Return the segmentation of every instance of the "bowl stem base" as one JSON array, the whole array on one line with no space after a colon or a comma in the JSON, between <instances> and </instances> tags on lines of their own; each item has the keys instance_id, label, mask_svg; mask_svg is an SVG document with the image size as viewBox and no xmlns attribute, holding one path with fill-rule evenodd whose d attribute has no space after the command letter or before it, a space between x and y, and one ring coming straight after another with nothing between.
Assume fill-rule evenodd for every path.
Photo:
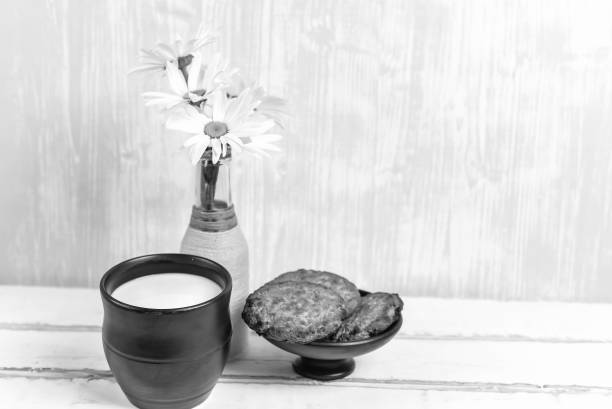
<instances>
[{"instance_id":1,"label":"bowl stem base","mask_svg":"<svg viewBox=\"0 0 612 409\"><path fill-rule=\"evenodd\" d=\"M323 381L329 381L343 378L351 374L355 368L355 362L353 358L334 360L325 360L300 357L295 360L292 365L295 372L305 377Z\"/></svg>"}]
</instances>

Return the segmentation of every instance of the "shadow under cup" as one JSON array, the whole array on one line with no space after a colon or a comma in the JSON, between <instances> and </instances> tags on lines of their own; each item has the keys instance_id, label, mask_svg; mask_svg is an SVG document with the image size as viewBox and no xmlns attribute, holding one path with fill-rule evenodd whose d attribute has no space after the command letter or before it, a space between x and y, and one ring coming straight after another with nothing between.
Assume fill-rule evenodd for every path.
<instances>
[{"instance_id":1,"label":"shadow under cup","mask_svg":"<svg viewBox=\"0 0 612 409\"><path fill-rule=\"evenodd\" d=\"M104 310L102 333L104 352L111 370L121 388L132 404L143 409L167 408L178 409L196 407L207 398L222 372L227 359L232 332L229 314L229 305L232 283L230 275L222 266L207 259L185 254L158 254L139 257L122 262L109 270L101 279L100 288ZM208 278L217 283L223 291L215 297L197 305L170 309L155 309L133 306L121 302L112 297L112 292L125 282L147 275L161 273L188 273Z\"/></svg>"}]
</instances>

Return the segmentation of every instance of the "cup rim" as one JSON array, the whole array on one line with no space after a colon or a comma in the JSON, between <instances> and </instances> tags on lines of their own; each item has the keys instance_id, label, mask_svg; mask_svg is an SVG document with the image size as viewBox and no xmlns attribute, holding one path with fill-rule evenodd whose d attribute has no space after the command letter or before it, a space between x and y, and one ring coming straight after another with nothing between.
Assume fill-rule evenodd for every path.
<instances>
[{"instance_id":1,"label":"cup rim","mask_svg":"<svg viewBox=\"0 0 612 409\"><path fill-rule=\"evenodd\" d=\"M222 298L227 297L231 294L232 286L232 278L228 271L221 265L212 260L202 257L194 255L181 253L157 253L138 256L123 261L115 265L106 271L100 280L99 288L103 298L110 303L120 308L131 311L142 313L167 314L172 314L193 311L213 304L219 302ZM161 263L166 262L179 262L184 265L198 266L203 268L207 267L224 277L226 285L222 287L221 292L214 297L200 303L183 307L159 309L138 306L122 302L112 296L107 289L107 282L111 276L127 271L133 268L151 262ZM190 272L180 271L180 273L191 274ZM155 273L151 274L145 274L141 276L158 274Z\"/></svg>"}]
</instances>

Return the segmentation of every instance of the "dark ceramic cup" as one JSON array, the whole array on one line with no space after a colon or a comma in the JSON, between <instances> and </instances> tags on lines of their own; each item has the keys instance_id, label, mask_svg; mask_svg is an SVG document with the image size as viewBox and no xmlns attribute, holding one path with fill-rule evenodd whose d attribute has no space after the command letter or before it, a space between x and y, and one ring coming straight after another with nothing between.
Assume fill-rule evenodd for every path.
<instances>
[{"instance_id":1,"label":"dark ceramic cup","mask_svg":"<svg viewBox=\"0 0 612 409\"><path fill-rule=\"evenodd\" d=\"M104 310L102 334L104 352L109 365L119 385L132 404L142 409L158 409L167 408L178 409L195 407L207 398L222 372L227 359L232 331L228 309L232 283L229 273L220 265L204 258L183 254L157 254L134 258L123 262L110 269L101 279L100 288ZM125 304L113 298L111 293L123 283L142 276L169 272L195 274L215 281L222 289L221 293L208 301L188 307L168 309L149 309Z\"/></svg>"}]
</instances>

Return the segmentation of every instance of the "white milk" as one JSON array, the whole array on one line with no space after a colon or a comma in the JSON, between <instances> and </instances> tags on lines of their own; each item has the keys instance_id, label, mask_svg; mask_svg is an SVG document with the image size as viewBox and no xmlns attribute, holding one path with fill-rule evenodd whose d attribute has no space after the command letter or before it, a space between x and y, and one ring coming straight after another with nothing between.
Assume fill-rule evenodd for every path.
<instances>
[{"instance_id":1,"label":"white milk","mask_svg":"<svg viewBox=\"0 0 612 409\"><path fill-rule=\"evenodd\" d=\"M160 309L180 308L195 305L213 298L222 291L221 287L215 282L207 278L191 274L179 273L161 273L143 276L129 281L121 285L112 293L112 297L126 304L147 308Z\"/></svg>"}]
</instances>

